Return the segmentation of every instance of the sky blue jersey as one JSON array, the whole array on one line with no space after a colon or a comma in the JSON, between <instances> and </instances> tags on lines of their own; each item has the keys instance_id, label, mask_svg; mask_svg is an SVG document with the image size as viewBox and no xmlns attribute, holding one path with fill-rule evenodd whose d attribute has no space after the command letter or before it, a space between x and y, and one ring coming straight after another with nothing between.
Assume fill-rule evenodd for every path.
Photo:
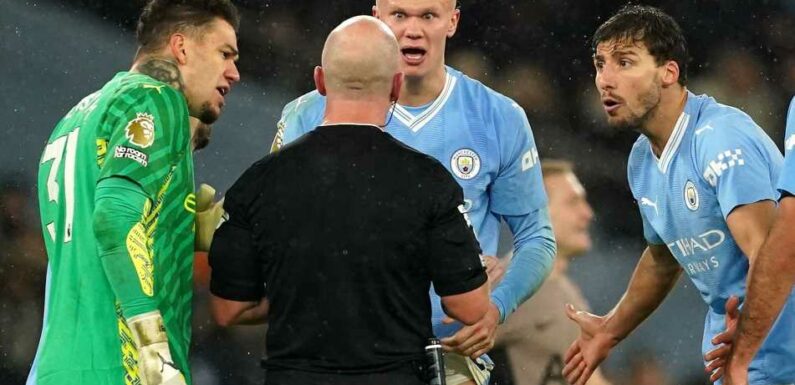
<instances>
[{"instance_id":1,"label":"sky blue jersey","mask_svg":"<svg viewBox=\"0 0 795 385\"><path fill-rule=\"evenodd\" d=\"M440 161L455 178L464 191L464 207L472 223L484 255L496 255L500 218L506 220L514 235L515 251L511 266L503 280L492 293L492 300L497 306L503 319L534 292L550 271L555 251L537 150L531 128L523 109L513 101L447 66L444 89L434 101L424 106L410 107L397 104L386 127L387 132L405 144ZM284 109L271 150L275 150L293 141L322 123L326 101L317 91L312 91L287 104ZM432 295L434 332L439 336L448 336L458 329L461 325L441 325L443 315L438 296Z\"/></svg>"},{"instance_id":2,"label":"sky blue jersey","mask_svg":"<svg viewBox=\"0 0 795 385\"><path fill-rule=\"evenodd\" d=\"M784 145L785 149L785 157L784 166L778 182L778 188L781 194L795 195L795 155L792 154L792 150L795 149L795 97L793 97L789 107L787 118L786 126L785 141Z\"/></svg>"},{"instance_id":3,"label":"sky blue jersey","mask_svg":"<svg viewBox=\"0 0 795 385\"><path fill-rule=\"evenodd\" d=\"M652 151L648 137L641 135L633 147L628 164L629 183L640 210L645 238L649 244L665 244L679 262L709 307L705 322L702 352L714 349L710 341L714 335L724 330L725 301L733 294L744 300L749 261L733 238L725 221L735 207L765 200L777 201L779 195L775 187L783 162L781 154L773 142L750 117L738 109L720 104L710 97L688 93L686 105L675 126L666 146L658 159ZM789 384L795 380L795 318L790 312L786 320L779 320L751 366L749 378L751 384Z\"/></svg>"}]
</instances>

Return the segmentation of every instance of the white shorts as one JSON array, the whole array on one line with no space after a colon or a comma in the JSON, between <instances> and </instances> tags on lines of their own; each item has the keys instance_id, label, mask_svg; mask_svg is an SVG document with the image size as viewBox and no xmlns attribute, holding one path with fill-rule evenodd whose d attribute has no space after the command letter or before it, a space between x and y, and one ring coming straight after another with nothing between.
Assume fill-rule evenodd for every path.
<instances>
[{"instance_id":1,"label":"white shorts","mask_svg":"<svg viewBox=\"0 0 795 385\"><path fill-rule=\"evenodd\" d=\"M474 381L476 385L487 385L491 371L494 366L490 359L485 355L475 360L455 353L445 353L445 367L446 381L447 385L458 385L470 381Z\"/></svg>"}]
</instances>

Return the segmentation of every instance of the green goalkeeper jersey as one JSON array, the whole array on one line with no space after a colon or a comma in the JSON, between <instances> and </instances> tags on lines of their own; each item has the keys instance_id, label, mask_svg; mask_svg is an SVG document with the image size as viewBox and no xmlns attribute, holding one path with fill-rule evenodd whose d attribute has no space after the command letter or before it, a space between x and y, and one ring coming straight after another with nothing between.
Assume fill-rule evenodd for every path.
<instances>
[{"instance_id":1,"label":"green goalkeeper jersey","mask_svg":"<svg viewBox=\"0 0 795 385\"><path fill-rule=\"evenodd\" d=\"M93 227L94 202L97 183L104 178L121 177L136 182L148 197L141 220L128 234L126 246L144 294L154 299L163 317L174 361L190 383L188 356L192 295L195 204L192 156L187 104L181 92L146 75L121 71L100 90L84 98L59 122L47 144L41 160L38 179L39 202L45 242L49 258L43 330L36 357L28 381L29 385L54 384L139 384L136 366L137 352L102 264Z\"/></svg>"}]
</instances>

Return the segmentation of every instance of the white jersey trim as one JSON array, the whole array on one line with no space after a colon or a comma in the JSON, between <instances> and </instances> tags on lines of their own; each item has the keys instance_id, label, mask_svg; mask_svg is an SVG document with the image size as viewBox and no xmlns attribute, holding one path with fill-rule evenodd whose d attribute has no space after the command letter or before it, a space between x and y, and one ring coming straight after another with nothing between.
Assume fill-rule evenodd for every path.
<instances>
[{"instance_id":1,"label":"white jersey trim","mask_svg":"<svg viewBox=\"0 0 795 385\"><path fill-rule=\"evenodd\" d=\"M411 130L415 132L419 131L425 125L434 118L446 103L452 93L458 79L448 73L446 75L445 84L439 96L420 114L416 116L412 114L401 105L396 104L394 111L394 116Z\"/></svg>"},{"instance_id":2,"label":"white jersey trim","mask_svg":"<svg viewBox=\"0 0 795 385\"><path fill-rule=\"evenodd\" d=\"M684 112L681 113L674 127L674 129L668 142L663 150L659 159L654 158L657 160L659 170L664 174L666 174L683 138L690 119L690 115ZM649 142L650 150L653 156L653 151L651 148L651 142Z\"/></svg>"}]
</instances>

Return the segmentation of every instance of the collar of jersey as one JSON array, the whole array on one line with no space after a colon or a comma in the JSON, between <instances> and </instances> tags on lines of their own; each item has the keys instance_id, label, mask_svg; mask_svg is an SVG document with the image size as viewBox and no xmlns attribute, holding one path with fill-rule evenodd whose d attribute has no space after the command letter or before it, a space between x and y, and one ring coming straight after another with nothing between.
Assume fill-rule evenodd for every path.
<instances>
[{"instance_id":1,"label":"collar of jersey","mask_svg":"<svg viewBox=\"0 0 795 385\"><path fill-rule=\"evenodd\" d=\"M680 115L675 125L670 138L662 152L660 157L657 161L659 170L664 174L666 173L680 145L686 131L689 122L690 116L685 110ZM651 148L651 142L649 142L650 150L654 154Z\"/></svg>"},{"instance_id":2,"label":"collar of jersey","mask_svg":"<svg viewBox=\"0 0 795 385\"><path fill-rule=\"evenodd\" d=\"M419 131L422 127L435 117L442 108L451 95L456 83L457 79L447 72L444 86L439 96L422 112L415 116L404 107L396 103L394 111L394 116L411 130L415 132Z\"/></svg>"}]
</instances>

